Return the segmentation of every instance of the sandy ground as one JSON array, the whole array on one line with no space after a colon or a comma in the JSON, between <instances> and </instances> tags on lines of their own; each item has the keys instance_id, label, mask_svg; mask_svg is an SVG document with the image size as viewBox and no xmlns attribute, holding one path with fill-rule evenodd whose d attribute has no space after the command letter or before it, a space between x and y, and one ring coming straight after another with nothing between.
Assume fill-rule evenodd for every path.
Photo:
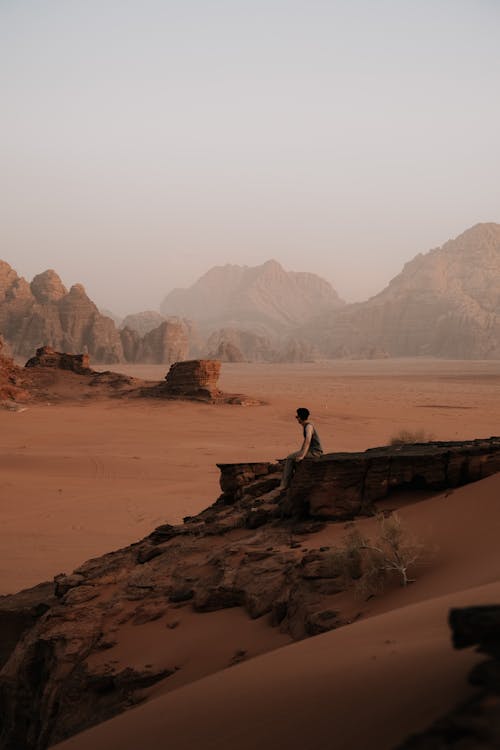
<instances>
[{"instance_id":1,"label":"sandy ground","mask_svg":"<svg viewBox=\"0 0 500 750\"><path fill-rule=\"evenodd\" d=\"M267 405L250 407L172 402L108 400L82 404L41 404L20 412L0 412L0 593L10 593L73 569L84 560L139 539L163 522L176 522L210 504L219 495L217 462L268 460L283 456L300 445L301 436L293 417L296 406L309 406L326 451L359 450L386 443L399 429L422 430L437 440L485 437L499 433L500 402L498 396L500 365L495 362L464 362L421 360L385 360L381 361L335 362L295 365L223 365L220 386L225 391L246 393L267 401ZM159 380L166 374L164 366L113 366L126 373Z\"/></svg>"},{"instance_id":2,"label":"sandy ground","mask_svg":"<svg viewBox=\"0 0 500 750\"><path fill-rule=\"evenodd\" d=\"M105 400L87 404L39 405L18 413L0 412L0 542L5 552L0 561L1 591L14 591L72 568L89 557L138 539L161 522L175 521L206 506L219 494L216 462L276 459L295 448L301 438L293 417L297 405L309 406L327 451L358 450L385 443L400 430L423 430L434 439L460 439L498 435L500 368L495 362L396 361L323 363L300 365L223 365L222 389L255 396L269 402L259 407ZM477 483L402 506L399 513L410 529L433 550L418 573L416 583L404 589L394 583L382 596L359 602L360 619L352 625L296 644L261 620L251 622L240 609L205 614L203 638L188 607L179 612L183 627L142 626L140 640L134 627L125 633L115 655L136 666L183 664L178 673L148 691L148 702L63 743L60 750L152 750L173 742L177 750L197 747L248 750L256 748L323 748L388 750L412 732L422 728L470 694L465 674L479 657L474 651L454 652L451 646L447 618L449 607L500 601L500 474ZM159 380L165 373L162 367L122 367L127 373ZM324 544L331 544L343 533L342 523L323 530ZM364 518L358 523L368 535L376 521ZM229 666L241 650L246 651L243 663ZM385 500L387 507L399 506L397 497Z\"/></svg>"},{"instance_id":3,"label":"sandy ground","mask_svg":"<svg viewBox=\"0 0 500 750\"><path fill-rule=\"evenodd\" d=\"M166 737L173 739L178 750L189 750L194 747L249 750L259 747L321 750L326 747L353 750L369 747L379 750L388 750L414 732L422 729L472 694L465 677L473 664L481 657L473 649L457 652L451 646L447 617L450 607L498 602L500 597L499 507L500 475L399 509L406 526L435 549L433 554L417 572L417 582L405 588L396 585L383 594L361 604L363 618L348 626L302 642L290 644L240 664L155 697L145 704L61 744L61 750L151 750L162 746ZM331 543L340 526L331 526L324 530L325 543ZM363 531L369 535L374 519L361 520ZM154 660L163 649L156 635Z\"/></svg>"}]
</instances>

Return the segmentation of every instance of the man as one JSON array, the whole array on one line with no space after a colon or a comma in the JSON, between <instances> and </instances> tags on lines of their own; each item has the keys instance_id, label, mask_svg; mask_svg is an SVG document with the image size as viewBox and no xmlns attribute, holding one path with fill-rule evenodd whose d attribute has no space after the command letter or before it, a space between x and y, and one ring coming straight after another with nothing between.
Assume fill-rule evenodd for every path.
<instances>
[{"instance_id":1,"label":"man","mask_svg":"<svg viewBox=\"0 0 500 750\"><path fill-rule=\"evenodd\" d=\"M310 413L308 409L302 407L297 409L296 417L303 430L303 442L300 450L290 454L286 459L282 478L279 490L285 490L289 484L295 469L295 464L301 461L305 458L322 456L323 451L319 437L313 424L308 421Z\"/></svg>"}]
</instances>

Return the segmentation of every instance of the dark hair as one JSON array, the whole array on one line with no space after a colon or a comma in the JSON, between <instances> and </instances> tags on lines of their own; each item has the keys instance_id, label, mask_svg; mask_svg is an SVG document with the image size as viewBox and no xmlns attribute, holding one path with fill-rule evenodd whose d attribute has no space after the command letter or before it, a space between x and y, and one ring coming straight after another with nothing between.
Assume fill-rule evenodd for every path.
<instances>
[{"instance_id":1,"label":"dark hair","mask_svg":"<svg viewBox=\"0 0 500 750\"><path fill-rule=\"evenodd\" d=\"M301 420L305 420L309 418L310 413L308 409L303 407L296 409L297 415Z\"/></svg>"}]
</instances>

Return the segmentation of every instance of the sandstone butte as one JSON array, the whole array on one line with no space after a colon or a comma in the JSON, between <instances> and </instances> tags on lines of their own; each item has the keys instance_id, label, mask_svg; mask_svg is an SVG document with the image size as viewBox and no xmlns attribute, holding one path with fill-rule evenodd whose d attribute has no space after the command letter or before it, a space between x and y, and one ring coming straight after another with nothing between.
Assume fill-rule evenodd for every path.
<instances>
[{"instance_id":1,"label":"sandstone butte","mask_svg":"<svg viewBox=\"0 0 500 750\"><path fill-rule=\"evenodd\" d=\"M0 600L0 620L2 628L0 687L1 745L6 750L41 750L80 731L116 715L143 698L151 686L168 686L183 669L175 662L139 667L119 645L133 631L135 644L152 637L155 629L177 628L180 609L193 611L191 641L203 636L206 648L205 620L196 614L242 607L250 619L265 618L269 626L296 640L348 625L360 615L347 596L360 573L355 565L346 578L325 540L326 530L343 521L374 513L380 500L393 492L440 491L485 478L500 470L500 437L462 442L442 442L370 450L353 454L330 454L301 463L285 498L278 489L282 463L220 464L222 493L212 506L176 526L163 524L139 542L84 563L71 574ZM494 658L474 672L475 682L496 692L498 681L498 608L452 615L452 620L458 647L480 641ZM422 737L404 748L436 747L431 737L447 735L442 725L430 731L430 744ZM487 700L484 694L470 702L471 717L488 713ZM453 734L462 719L450 717L448 726Z\"/></svg>"}]
</instances>

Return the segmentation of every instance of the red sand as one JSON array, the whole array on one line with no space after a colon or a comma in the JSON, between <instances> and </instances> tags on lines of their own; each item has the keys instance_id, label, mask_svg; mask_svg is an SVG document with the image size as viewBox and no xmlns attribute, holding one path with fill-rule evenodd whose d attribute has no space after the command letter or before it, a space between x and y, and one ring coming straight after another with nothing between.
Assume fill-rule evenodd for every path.
<instances>
[{"instance_id":1,"label":"red sand","mask_svg":"<svg viewBox=\"0 0 500 750\"><path fill-rule=\"evenodd\" d=\"M499 370L496 362L454 362L426 360L389 360L368 362L334 362L298 365L223 365L220 385L225 391L246 393L268 400L268 405L250 407L150 401L98 401L94 403L32 406L20 414L0 410L0 543L3 553L0 563L0 594L13 592L72 569L85 560L138 539L163 522L176 522L210 504L219 495L217 462L267 460L283 456L299 445L301 437L292 414L298 405L308 405L327 451L360 450L385 443L400 429L424 429L440 440L491 436L500 431ZM122 371L158 380L166 374L163 366L123 366Z\"/></svg>"},{"instance_id":2,"label":"red sand","mask_svg":"<svg viewBox=\"0 0 500 750\"><path fill-rule=\"evenodd\" d=\"M439 439L483 437L498 433L499 411L496 364L401 361L290 366L224 365L223 389L269 399L268 407L211 406L180 403L133 403L105 402L80 406L39 406L19 414L1 413L1 536L6 553L1 561L3 589L11 591L72 567L88 557L136 539L158 524L198 510L217 497L216 462L272 458L283 455L301 440L292 416L296 405L309 405L327 450L357 450L385 442L400 429L425 429ZM417 582L405 589L395 586L379 597L359 604L364 619L326 635L279 648L284 637L261 621L251 623L238 609L207 615L207 642L189 643L190 613L184 609L174 652L181 659L197 656L173 677L169 693L151 690L149 702L61 744L61 750L151 750L168 745L180 750L196 747L247 750L261 748L390 748L443 713L469 694L465 675L478 656L473 651L453 652L446 620L450 606L498 602L500 595L500 474L475 484L404 507L399 512L413 532L436 548L433 559L417 575ZM168 657L159 640L147 637L120 643L132 661L160 664ZM199 679L227 661L234 648L248 649L249 657L271 649L278 649ZM323 531L326 543L343 532L340 524ZM213 653L214 634L219 636L219 652ZM359 522L369 530L373 518Z\"/></svg>"}]
</instances>

